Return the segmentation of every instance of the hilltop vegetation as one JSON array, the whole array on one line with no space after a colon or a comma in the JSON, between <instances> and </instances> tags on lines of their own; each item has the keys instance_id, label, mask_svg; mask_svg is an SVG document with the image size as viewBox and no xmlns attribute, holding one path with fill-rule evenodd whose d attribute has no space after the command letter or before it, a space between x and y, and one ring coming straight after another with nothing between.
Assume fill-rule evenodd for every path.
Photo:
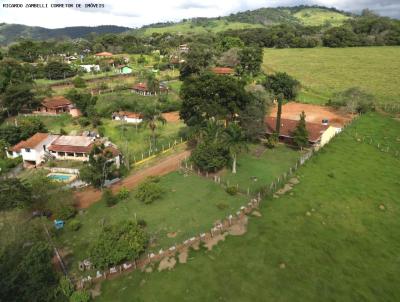
<instances>
[{"instance_id":1,"label":"hilltop vegetation","mask_svg":"<svg viewBox=\"0 0 400 302\"><path fill-rule=\"evenodd\" d=\"M27 38L36 40L59 39L73 39L85 37L92 33L98 34L115 33L121 33L128 30L130 28L111 25L107 25L94 27L81 26L77 27L70 27L54 29L50 29L41 27L35 27L17 24L8 24L2 23L0 26L0 45L6 45L16 41L21 38Z\"/></svg>"}]
</instances>

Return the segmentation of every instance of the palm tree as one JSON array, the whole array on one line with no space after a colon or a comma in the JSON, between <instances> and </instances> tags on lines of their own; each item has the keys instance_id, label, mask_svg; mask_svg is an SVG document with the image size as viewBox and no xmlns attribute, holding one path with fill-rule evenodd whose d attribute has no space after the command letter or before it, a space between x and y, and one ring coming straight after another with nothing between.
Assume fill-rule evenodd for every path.
<instances>
[{"instance_id":1,"label":"palm tree","mask_svg":"<svg viewBox=\"0 0 400 302\"><path fill-rule=\"evenodd\" d=\"M227 125L229 126L225 129L223 136L223 142L227 148L228 148L231 155L233 161L232 164L232 173L236 175L237 169L237 154L241 152L243 149L247 149L247 146L245 141L245 137L241 128L236 124L231 124Z\"/></svg>"},{"instance_id":2,"label":"palm tree","mask_svg":"<svg viewBox=\"0 0 400 302\"><path fill-rule=\"evenodd\" d=\"M150 107L146 107L142 114L143 123L147 126L148 126L152 133L152 140L154 145L156 141L155 131L157 127L157 122L161 122L162 124L166 124L166 120L162 115L161 111L155 106L148 106ZM151 149L151 144L150 147Z\"/></svg>"}]
</instances>

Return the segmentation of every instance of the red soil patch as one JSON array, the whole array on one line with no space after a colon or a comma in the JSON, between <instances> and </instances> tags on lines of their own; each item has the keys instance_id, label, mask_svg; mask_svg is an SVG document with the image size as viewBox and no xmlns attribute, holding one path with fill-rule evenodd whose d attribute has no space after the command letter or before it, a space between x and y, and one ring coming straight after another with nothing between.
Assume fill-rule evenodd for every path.
<instances>
[{"instance_id":1,"label":"red soil patch","mask_svg":"<svg viewBox=\"0 0 400 302\"><path fill-rule=\"evenodd\" d=\"M302 111L304 111L306 115L306 121L314 123L321 123L323 119L328 119L330 125L337 127L342 127L346 124L351 121L352 118L350 114L344 113L329 107L316 105L290 102L282 106L282 118L286 119L295 120L299 120L299 117ZM276 117L277 113L277 105L270 112L269 116Z\"/></svg>"},{"instance_id":2,"label":"red soil patch","mask_svg":"<svg viewBox=\"0 0 400 302\"><path fill-rule=\"evenodd\" d=\"M162 115L166 120L168 122L173 122L171 123L179 122L180 120L179 113L177 110L176 112L172 112L164 113Z\"/></svg>"},{"instance_id":3,"label":"red soil patch","mask_svg":"<svg viewBox=\"0 0 400 302\"><path fill-rule=\"evenodd\" d=\"M155 165L139 171L133 175L129 176L118 183L111 186L111 190L116 193L123 187L128 189L132 189L145 179L150 176L161 176L169 173L174 171L178 169L182 160L190 155L190 151L184 151L165 158ZM78 201L76 207L79 208L88 208L88 207L101 199L102 192L100 190L90 187L82 191L75 192L75 196Z\"/></svg>"}]
</instances>

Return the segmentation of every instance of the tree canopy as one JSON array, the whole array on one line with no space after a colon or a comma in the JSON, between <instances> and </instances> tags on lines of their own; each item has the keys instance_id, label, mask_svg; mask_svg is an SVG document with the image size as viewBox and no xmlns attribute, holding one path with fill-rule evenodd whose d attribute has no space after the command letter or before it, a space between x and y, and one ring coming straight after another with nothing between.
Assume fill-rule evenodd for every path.
<instances>
[{"instance_id":1,"label":"tree canopy","mask_svg":"<svg viewBox=\"0 0 400 302\"><path fill-rule=\"evenodd\" d=\"M188 126L193 126L211 118L219 120L232 121L239 112L244 110L250 101L251 96L245 91L243 82L233 77L216 75L210 73L206 73L196 77L189 77L182 85L180 94L183 101L180 116Z\"/></svg>"},{"instance_id":2,"label":"tree canopy","mask_svg":"<svg viewBox=\"0 0 400 302\"><path fill-rule=\"evenodd\" d=\"M296 98L300 84L296 79L284 72L278 72L274 74L267 75L264 83L265 88L277 97L280 94L282 94L284 99L288 101L294 100Z\"/></svg>"}]
</instances>

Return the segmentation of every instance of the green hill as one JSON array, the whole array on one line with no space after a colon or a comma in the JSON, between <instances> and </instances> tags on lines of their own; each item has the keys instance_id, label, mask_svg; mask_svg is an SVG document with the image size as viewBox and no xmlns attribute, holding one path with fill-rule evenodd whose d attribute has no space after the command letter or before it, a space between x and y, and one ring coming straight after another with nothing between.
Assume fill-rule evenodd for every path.
<instances>
[{"instance_id":1,"label":"green hill","mask_svg":"<svg viewBox=\"0 0 400 302\"><path fill-rule=\"evenodd\" d=\"M263 8L250 11L241 12L222 17L212 18L196 18L185 20L178 22L169 22L146 25L139 29L131 29L127 27L113 26L112 25L92 27L71 27L52 29L15 24L10 24L0 23L0 45L7 45L21 38L29 38L38 40L70 38L72 39L85 37L91 33L103 34L110 33L120 33L127 32L134 33L139 35L148 36L154 33L177 33L185 34L192 33L197 34L211 32L215 33L228 30L232 30L267 27L271 25L284 24L296 25L323 26L327 27L340 25L353 15L333 9L314 6L297 6L295 7Z\"/></svg>"},{"instance_id":2,"label":"green hill","mask_svg":"<svg viewBox=\"0 0 400 302\"><path fill-rule=\"evenodd\" d=\"M10 24L0 23L0 45L6 45L11 43L21 38L28 38L36 40L56 39L69 38L73 39L80 38L84 37L91 33L103 34L108 33L121 33L126 31L131 28L109 25L100 26L94 27L87 27L83 26L75 27L70 27L54 29L50 29L41 27L35 27L17 24Z\"/></svg>"},{"instance_id":3,"label":"green hill","mask_svg":"<svg viewBox=\"0 0 400 302\"><path fill-rule=\"evenodd\" d=\"M222 32L228 30L255 28L260 28L280 24L317 26L323 26L328 27L341 25L346 20L353 17L351 14L334 9L314 6L298 6L296 7L264 8L232 14L228 16L215 18L195 18L174 23L170 22L153 24L145 26L140 29L136 29L131 31L143 35L150 35L154 33L179 33L184 34L191 33Z\"/></svg>"}]
</instances>

